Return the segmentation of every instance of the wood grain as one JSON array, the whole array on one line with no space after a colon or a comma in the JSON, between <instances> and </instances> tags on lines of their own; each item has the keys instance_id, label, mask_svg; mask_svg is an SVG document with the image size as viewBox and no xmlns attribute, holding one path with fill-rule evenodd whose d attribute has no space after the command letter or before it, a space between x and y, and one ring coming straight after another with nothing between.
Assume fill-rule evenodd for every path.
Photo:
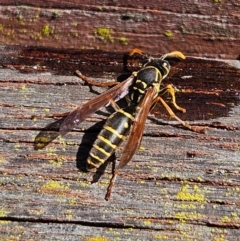
<instances>
[{"instance_id":1,"label":"wood grain","mask_svg":"<svg viewBox=\"0 0 240 241\"><path fill-rule=\"evenodd\" d=\"M104 199L112 170L111 163L98 172L86 173L82 169L90 148L110 110L102 109L64 137L59 137L57 131L61 118L54 118L50 115L70 111L78 105L95 97L96 93L91 92L88 86L84 86L74 72L66 74L52 74L58 72L56 65L35 65L42 61L46 64L49 58L54 62L64 55L60 50L36 49L35 54L23 57L22 53L29 53L25 48L11 47L7 46L0 60L3 69L0 70L0 164L0 189L1 193L0 214L1 224L0 229L1 237L6 240L173 240L238 240L240 233L240 218L239 199L240 195L239 146L240 141L239 72L236 61L215 61L207 59L188 58L184 61L171 60L172 69L170 78L165 81L173 84L182 91L177 94L178 103L187 109L190 124L207 128L206 134L198 134L185 129L165 116L159 121L152 114L146 124L142 143L132 162L121 171L114 187L112 198L107 203ZM112 53L103 52L96 55L84 52L81 56L92 56L89 61L76 60L79 69L96 81L109 81L116 77L117 72L102 72L101 76L95 77L95 73L88 70L88 63L94 63L104 69L109 69L109 62L119 61L118 69L123 69L122 54L116 54L113 59ZM36 149L36 138L39 134L43 138L55 138L45 147ZM61 73L61 66L69 66L75 55L70 51L69 58L62 58L59 62L59 68ZM163 108L159 106L155 112L162 114ZM103 92L101 88L93 87L94 91ZM116 153L117 158L121 155L122 147ZM205 113L199 114L200 105ZM225 111L214 111L218 107ZM51 59L55 52L57 58ZM5 59L6 55L14 58ZM25 64L32 60L32 65Z\"/></svg>"},{"instance_id":2,"label":"wood grain","mask_svg":"<svg viewBox=\"0 0 240 241\"><path fill-rule=\"evenodd\" d=\"M240 37L239 0L223 1L167 1L128 1L83 1L0 0L0 179L0 240L71 240L96 241L119 240L146 240L223 241L240 240L240 164L240 109L239 104L240 82L239 45ZM65 136L60 138L58 131L62 118L56 115L72 110L105 90L95 87L89 88L74 74L77 69L92 79L98 81L122 80L141 66L141 58L126 59L126 54L135 46L155 56L176 50L183 52L187 57L186 61L169 60L172 67L169 77L163 82L173 84L180 90L177 94L177 103L188 110L185 114L175 113L182 119L195 126L206 128L206 134L195 133L182 128L177 122L170 119L161 105L157 105L148 118L141 146L131 162L120 173L109 202L104 199L112 171L111 161L95 172L88 173L83 171L89 150L111 109L103 108ZM112 159L119 160L124 144Z\"/></svg>"},{"instance_id":3,"label":"wood grain","mask_svg":"<svg viewBox=\"0 0 240 241\"><path fill-rule=\"evenodd\" d=\"M170 52L174 50L178 50L183 52L187 55L228 59L235 59L239 58L240 25L240 16L239 18L240 6L238 0L224 1L210 0L198 1L194 2L185 0L171 1L166 0L160 1L150 0L145 3L130 0L124 1L112 1L114 0L102 1L90 0L85 3L76 0L66 1L59 1L51 0L47 1L37 0L36 1L22 0L17 1L13 0L0 0L0 43L16 45L42 46L49 47L83 49L99 49L112 52L112 50L119 52L125 51L126 47L130 49L137 47L151 54L155 53Z\"/></svg>"}]
</instances>

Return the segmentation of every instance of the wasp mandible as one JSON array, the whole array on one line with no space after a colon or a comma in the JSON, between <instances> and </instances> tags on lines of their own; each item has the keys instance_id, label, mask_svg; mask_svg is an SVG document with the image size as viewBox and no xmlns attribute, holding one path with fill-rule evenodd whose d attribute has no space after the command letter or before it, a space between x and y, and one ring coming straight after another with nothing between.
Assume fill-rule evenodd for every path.
<instances>
[{"instance_id":1,"label":"wasp mandible","mask_svg":"<svg viewBox=\"0 0 240 241\"><path fill-rule=\"evenodd\" d=\"M108 117L104 126L93 145L86 163L86 168L88 171L94 168L98 168L102 164L111 156L129 134L129 137L118 164L112 176L105 199L109 200L112 188L119 170L125 166L132 158L134 154L139 148L141 141L146 120L149 112L157 102L161 102L171 117L176 119L185 127L196 132L200 132L197 128L193 127L186 123L176 116L169 106L161 96L167 92L170 93L172 105L181 112L185 112L185 109L177 105L175 98L175 88L169 84L162 88L162 80L170 73L170 64L166 59L170 57L176 57L182 59L186 58L181 52L177 51L165 54L159 58L154 58L144 53L140 50L135 48L128 55L140 54L146 58L146 62L140 70L132 73L131 76L122 82L113 82L99 83L91 80L77 71L78 76L84 81L91 85L104 87L109 86L115 86L93 99L77 108L68 115L60 127L60 132L62 135L73 129L75 125L79 124L92 114L102 107L111 104L116 111ZM121 109L115 102L124 97L127 99L127 106Z\"/></svg>"}]
</instances>

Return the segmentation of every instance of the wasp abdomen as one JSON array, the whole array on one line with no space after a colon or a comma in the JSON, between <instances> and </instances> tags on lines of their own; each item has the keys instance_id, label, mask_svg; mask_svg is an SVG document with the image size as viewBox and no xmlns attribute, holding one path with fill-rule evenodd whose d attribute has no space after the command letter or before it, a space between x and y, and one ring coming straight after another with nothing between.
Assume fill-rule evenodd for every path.
<instances>
[{"instance_id":1,"label":"wasp abdomen","mask_svg":"<svg viewBox=\"0 0 240 241\"><path fill-rule=\"evenodd\" d=\"M129 132L131 126L134 119L133 112L134 114L135 107L128 107L123 109L119 109L118 111L113 113L107 120L103 128L99 134L90 152L89 156L87 160L87 165L85 169L90 170L94 168L98 168L102 164L112 155L115 150L122 142L126 137Z\"/></svg>"}]
</instances>

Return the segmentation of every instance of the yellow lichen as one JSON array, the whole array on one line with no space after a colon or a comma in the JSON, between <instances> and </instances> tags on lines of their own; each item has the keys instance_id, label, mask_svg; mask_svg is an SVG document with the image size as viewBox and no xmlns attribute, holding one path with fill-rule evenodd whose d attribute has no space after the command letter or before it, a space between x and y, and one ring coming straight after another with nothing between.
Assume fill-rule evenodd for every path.
<instances>
[{"instance_id":1,"label":"yellow lichen","mask_svg":"<svg viewBox=\"0 0 240 241\"><path fill-rule=\"evenodd\" d=\"M47 24L46 24L42 27L41 34L44 36L48 36L53 33L53 30L51 26Z\"/></svg>"},{"instance_id":2,"label":"yellow lichen","mask_svg":"<svg viewBox=\"0 0 240 241\"><path fill-rule=\"evenodd\" d=\"M231 222L232 221L229 217L225 216L221 218L221 221L224 223Z\"/></svg>"},{"instance_id":3,"label":"yellow lichen","mask_svg":"<svg viewBox=\"0 0 240 241\"><path fill-rule=\"evenodd\" d=\"M19 150L20 146L20 144L18 143L14 145L14 150L17 151Z\"/></svg>"},{"instance_id":4,"label":"yellow lichen","mask_svg":"<svg viewBox=\"0 0 240 241\"><path fill-rule=\"evenodd\" d=\"M6 161L5 158L1 157L0 158L0 163L4 163Z\"/></svg>"},{"instance_id":5,"label":"yellow lichen","mask_svg":"<svg viewBox=\"0 0 240 241\"><path fill-rule=\"evenodd\" d=\"M21 88L21 90L26 90L26 86L24 85L22 85Z\"/></svg>"},{"instance_id":6,"label":"yellow lichen","mask_svg":"<svg viewBox=\"0 0 240 241\"><path fill-rule=\"evenodd\" d=\"M64 190L68 190L69 188L69 186L67 185L62 184L61 182L51 180L49 181L40 188L42 190L60 190L58 189Z\"/></svg>"},{"instance_id":7,"label":"yellow lichen","mask_svg":"<svg viewBox=\"0 0 240 241\"><path fill-rule=\"evenodd\" d=\"M120 37L119 40L120 43L124 45L127 45L128 43L128 39L125 37Z\"/></svg>"},{"instance_id":8,"label":"yellow lichen","mask_svg":"<svg viewBox=\"0 0 240 241\"><path fill-rule=\"evenodd\" d=\"M53 159L49 160L49 163L57 167L60 167L63 163L62 159L63 160L65 159L58 158L57 159Z\"/></svg>"},{"instance_id":9,"label":"yellow lichen","mask_svg":"<svg viewBox=\"0 0 240 241\"><path fill-rule=\"evenodd\" d=\"M223 237L215 237L211 240L216 241L227 241L227 238L226 240L224 235Z\"/></svg>"},{"instance_id":10,"label":"yellow lichen","mask_svg":"<svg viewBox=\"0 0 240 241\"><path fill-rule=\"evenodd\" d=\"M187 204L185 203L181 203L183 204L179 204L173 205L182 209L194 209L195 210L197 208L196 205L188 203Z\"/></svg>"},{"instance_id":11,"label":"yellow lichen","mask_svg":"<svg viewBox=\"0 0 240 241\"><path fill-rule=\"evenodd\" d=\"M73 219L73 217L72 210L66 210L66 214L65 214L67 219L69 220Z\"/></svg>"},{"instance_id":12,"label":"yellow lichen","mask_svg":"<svg viewBox=\"0 0 240 241\"><path fill-rule=\"evenodd\" d=\"M56 155L55 151L56 153L56 148L52 147L48 147L47 146L46 151L48 155L49 156L55 155L54 156Z\"/></svg>"},{"instance_id":13,"label":"yellow lichen","mask_svg":"<svg viewBox=\"0 0 240 241\"><path fill-rule=\"evenodd\" d=\"M151 225L151 221L147 220L145 222L144 220L144 225L148 226Z\"/></svg>"},{"instance_id":14,"label":"yellow lichen","mask_svg":"<svg viewBox=\"0 0 240 241\"><path fill-rule=\"evenodd\" d=\"M154 235L154 239L164 240L170 238L168 236L159 234L160 235Z\"/></svg>"},{"instance_id":15,"label":"yellow lichen","mask_svg":"<svg viewBox=\"0 0 240 241\"><path fill-rule=\"evenodd\" d=\"M144 146L140 146L139 149L139 151L141 151L145 150L145 147Z\"/></svg>"},{"instance_id":16,"label":"yellow lichen","mask_svg":"<svg viewBox=\"0 0 240 241\"><path fill-rule=\"evenodd\" d=\"M43 212L43 210L39 208L39 210L34 209L30 209L27 211L31 214L36 215L41 215Z\"/></svg>"},{"instance_id":17,"label":"yellow lichen","mask_svg":"<svg viewBox=\"0 0 240 241\"><path fill-rule=\"evenodd\" d=\"M6 217L10 212L2 208L0 210L0 217Z\"/></svg>"},{"instance_id":18,"label":"yellow lichen","mask_svg":"<svg viewBox=\"0 0 240 241\"><path fill-rule=\"evenodd\" d=\"M234 221L240 220L239 219L238 214L234 212L231 212L231 216L232 216Z\"/></svg>"},{"instance_id":19,"label":"yellow lichen","mask_svg":"<svg viewBox=\"0 0 240 241\"><path fill-rule=\"evenodd\" d=\"M0 211L0 218L6 217L10 212L5 210L6 209L1 208ZM11 221L4 220L0 220L0 224L1 224L5 225L9 223Z\"/></svg>"},{"instance_id":20,"label":"yellow lichen","mask_svg":"<svg viewBox=\"0 0 240 241\"><path fill-rule=\"evenodd\" d=\"M95 237L91 237L87 238L87 241L109 241L109 239L104 237L97 236Z\"/></svg>"},{"instance_id":21,"label":"yellow lichen","mask_svg":"<svg viewBox=\"0 0 240 241\"><path fill-rule=\"evenodd\" d=\"M103 27L98 27L100 28L96 28L94 32L96 36L97 35L103 42L107 43L105 42L113 42L113 38L111 34L111 30L109 28Z\"/></svg>"},{"instance_id":22,"label":"yellow lichen","mask_svg":"<svg viewBox=\"0 0 240 241\"><path fill-rule=\"evenodd\" d=\"M170 31L170 30L166 30L168 31L165 31L164 35L167 37L169 37L169 38L174 36L173 32Z\"/></svg>"},{"instance_id":23,"label":"yellow lichen","mask_svg":"<svg viewBox=\"0 0 240 241\"><path fill-rule=\"evenodd\" d=\"M176 212L174 216L174 218L179 219L183 221L193 219L199 219L201 216L201 214L196 212L196 211L192 212Z\"/></svg>"},{"instance_id":24,"label":"yellow lichen","mask_svg":"<svg viewBox=\"0 0 240 241\"><path fill-rule=\"evenodd\" d=\"M76 204L76 200L74 199L70 199L68 203L70 204L68 205L72 205L72 206Z\"/></svg>"},{"instance_id":25,"label":"yellow lichen","mask_svg":"<svg viewBox=\"0 0 240 241\"><path fill-rule=\"evenodd\" d=\"M79 181L78 182L81 187L85 187L89 185L88 184L87 182Z\"/></svg>"},{"instance_id":26,"label":"yellow lichen","mask_svg":"<svg viewBox=\"0 0 240 241\"><path fill-rule=\"evenodd\" d=\"M3 225L7 225L12 222L10 221L8 221L0 220L0 224Z\"/></svg>"},{"instance_id":27,"label":"yellow lichen","mask_svg":"<svg viewBox=\"0 0 240 241\"><path fill-rule=\"evenodd\" d=\"M193 186L193 189L190 189L190 187L187 183L186 185L184 185L178 193L177 192L176 198L184 201L196 201L201 202L205 201L204 195L200 190L198 186L196 185Z\"/></svg>"}]
</instances>

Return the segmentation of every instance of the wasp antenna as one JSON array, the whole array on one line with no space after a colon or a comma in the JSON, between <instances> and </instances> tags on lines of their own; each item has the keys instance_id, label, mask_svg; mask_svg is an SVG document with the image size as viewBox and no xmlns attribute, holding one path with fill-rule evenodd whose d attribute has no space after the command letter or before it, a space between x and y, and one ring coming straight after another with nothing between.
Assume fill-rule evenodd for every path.
<instances>
[{"instance_id":1,"label":"wasp antenna","mask_svg":"<svg viewBox=\"0 0 240 241\"><path fill-rule=\"evenodd\" d=\"M186 59L186 57L179 51L174 51L170 53L169 53L166 54L161 57L161 59L165 60L164 59L166 58L171 57L176 57L182 59Z\"/></svg>"},{"instance_id":2,"label":"wasp antenna","mask_svg":"<svg viewBox=\"0 0 240 241\"><path fill-rule=\"evenodd\" d=\"M129 56L131 56L135 54L136 53L140 54L141 55L147 55L140 50L141 49L135 48L133 49L132 50L129 54Z\"/></svg>"}]
</instances>

